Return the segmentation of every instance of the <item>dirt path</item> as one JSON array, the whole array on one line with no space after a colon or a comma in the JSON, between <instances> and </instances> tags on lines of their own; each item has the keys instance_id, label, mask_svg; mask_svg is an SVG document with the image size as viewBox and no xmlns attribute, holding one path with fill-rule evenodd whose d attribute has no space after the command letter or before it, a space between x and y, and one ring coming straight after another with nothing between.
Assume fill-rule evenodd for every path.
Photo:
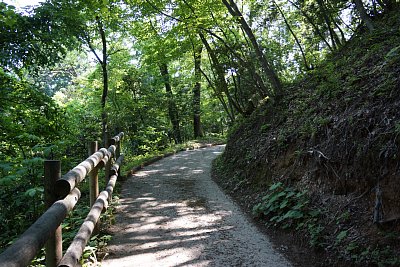
<instances>
[{"instance_id":1,"label":"dirt path","mask_svg":"<svg viewBox=\"0 0 400 267\"><path fill-rule=\"evenodd\" d=\"M118 209L116 223L111 230L114 236L110 242L108 254L101 266L141 266L145 267L158 266L162 267L173 266L267 266L275 267L291 266L286 259L274 250L268 239L253 226L239 209L218 187L210 178L211 161L224 150L224 146L213 147L183 152L157 162L145 168L126 181L121 195L121 204Z\"/></svg>"}]
</instances>

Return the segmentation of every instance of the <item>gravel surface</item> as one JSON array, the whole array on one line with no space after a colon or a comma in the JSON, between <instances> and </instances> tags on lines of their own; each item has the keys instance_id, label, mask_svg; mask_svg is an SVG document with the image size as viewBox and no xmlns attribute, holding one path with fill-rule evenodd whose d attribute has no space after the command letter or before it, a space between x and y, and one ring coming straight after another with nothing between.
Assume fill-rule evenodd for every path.
<instances>
[{"instance_id":1,"label":"gravel surface","mask_svg":"<svg viewBox=\"0 0 400 267\"><path fill-rule=\"evenodd\" d=\"M236 204L222 192L210 177L211 161L218 155L222 153L224 146L217 146L208 148L186 151L161 160L143 169L127 180L121 193L121 205L117 208L116 223L110 230L113 236L108 247L108 254L102 262L102 266L141 266L145 267L158 266L162 267L173 266L267 266L275 267L292 266L285 258L272 248L270 241L249 221Z\"/></svg>"}]
</instances>

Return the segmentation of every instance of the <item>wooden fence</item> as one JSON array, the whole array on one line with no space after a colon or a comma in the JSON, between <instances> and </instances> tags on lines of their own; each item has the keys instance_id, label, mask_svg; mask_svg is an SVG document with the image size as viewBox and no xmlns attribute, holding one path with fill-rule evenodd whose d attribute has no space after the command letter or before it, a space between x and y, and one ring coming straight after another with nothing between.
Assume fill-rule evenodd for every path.
<instances>
[{"instance_id":1,"label":"wooden fence","mask_svg":"<svg viewBox=\"0 0 400 267\"><path fill-rule=\"evenodd\" d=\"M124 133L122 132L110 140L108 149L104 148L98 149L97 142L93 142L90 147L89 153L89 157L67 173L61 177L61 166L60 161L50 160L45 161L44 166L44 171L45 181L44 188L46 212L34 223L9 247L0 255L0 267L17 267L28 266L41 249L45 246L46 260L46 267L65 266L79 266L79 260L88 241L93 232L97 231L96 226L101 213L106 210L114 188L118 176L118 172L123 160L123 156L121 153L121 143ZM90 190L90 203L91 209L72 242L63 256L62 253L62 241L61 224L67 215L73 208L81 196L81 192L76 186L87 177L85 176L89 176ZM106 182L106 188L99 195L98 184L98 171L104 167Z\"/></svg>"}]
</instances>

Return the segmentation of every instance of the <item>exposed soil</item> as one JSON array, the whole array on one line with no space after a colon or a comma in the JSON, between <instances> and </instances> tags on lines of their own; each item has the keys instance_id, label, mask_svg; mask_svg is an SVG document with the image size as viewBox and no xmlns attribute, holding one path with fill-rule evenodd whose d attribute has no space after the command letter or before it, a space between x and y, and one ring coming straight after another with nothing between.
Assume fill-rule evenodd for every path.
<instances>
[{"instance_id":1,"label":"exposed soil","mask_svg":"<svg viewBox=\"0 0 400 267\"><path fill-rule=\"evenodd\" d=\"M323 250L319 250L309 247L308 238L299 232L279 229L280 228L268 227L265 220L252 217L252 207L256 204L256 200L259 200L261 195L260 191L250 187L246 187L247 189L232 188L228 181L223 179L214 172L212 176L215 181L223 190L227 195L231 196L240 207L257 226L259 230L269 237L275 248L285 255L291 262L293 266L302 267L328 267L332 266L339 267L345 267L352 266L349 262L339 259L334 255Z\"/></svg>"},{"instance_id":2,"label":"exposed soil","mask_svg":"<svg viewBox=\"0 0 400 267\"><path fill-rule=\"evenodd\" d=\"M215 166L219 184L248 211L262 199L270 185L279 182L290 188L306 191L310 199L310 209L321 211L318 222L322 230L316 255L310 249L306 257L314 257L313 266L335 266L345 262L347 266L400 266L400 166L399 162L400 148L400 31L400 16L398 10L377 20L378 30L371 33L360 28L358 33L339 50L329 55L326 61L294 82L285 86L282 98L274 101L264 100L251 115L232 127L224 153ZM293 227L286 235L308 250L311 232L306 229L300 232ZM278 231L278 242L286 232ZM266 216L264 224L273 218ZM291 256L297 255L294 247ZM298 257L301 264L302 253Z\"/></svg>"},{"instance_id":3,"label":"exposed soil","mask_svg":"<svg viewBox=\"0 0 400 267\"><path fill-rule=\"evenodd\" d=\"M108 246L108 254L102 262L102 266L164 266L292 266L272 245L268 238L259 231L233 201L222 192L210 176L211 162L216 156L222 153L224 146L212 147L182 152L154 163L137 172L125 182L121 194L121 203L117 210L116 224L111 227L110 231L113 237Z\"/></svg>"}]
</instances>

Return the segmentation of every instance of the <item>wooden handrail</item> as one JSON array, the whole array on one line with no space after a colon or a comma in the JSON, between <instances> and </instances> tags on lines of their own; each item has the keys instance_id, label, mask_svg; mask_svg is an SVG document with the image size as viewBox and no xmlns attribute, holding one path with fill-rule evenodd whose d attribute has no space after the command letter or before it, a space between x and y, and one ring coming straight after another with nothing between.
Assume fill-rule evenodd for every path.
<instances>
[{"instance_id":1,"label":"wooden handrail","mask_svg":"<svg viewBox=\"0 0 400 267\"><path fill-rule=\"evenodd\" d=\"M115 145L123 138L124 134L124 132L122 132L112 138L111 139L111 145Z\"/></svg>"},{"instance_id":2,"label":"wooden handrail","mask_svg":"<svg viewBox=\"0 0 400 267\"><path fill-rule=\"evenodd\" d=\"M80 183L93 168L97 166L97 165L105 156L107 152L106 148L101 148L100 150L93 154L84 161L71 170L66 174L61 177L61 179L57 180L55 187L56 194L61 198L65 197L73 188Z\"/></svg>"},{"instance_id":3,"label":"wooden handrail","mask_svg":"<svg viewBox=\"0 0 400 267\"><path fill-rule=\"evenodd\" d=\"M112 168L111 168L110 173L111 177L113 175L116 175L118 173L120 166L122 163L124 157L122 154L117 160Z\"/></svg>"},{"instance_id":4,"label":"wooden handrail","mask_svg":"<svg viewBox=\"0 0 400 267\"><path fill-rule=\"evenodd\" d=\"M108 199L110 199L117 179L117 175L112 175L109 181L105 190L100 193L96 201L92 207L88 215L83 223L74 239L61 260L58 266L61 267L72 267L77 266L84 250L86 245L90 238L96 225L102 211L107 209L108 203ZM118 171L119 165L115 164L113 167L114 170ZM117 161L122 162L123 158L122 154Z\"/></svg>"},{"instance_id":5,"label":"wooden handrail","mask_svg":"<svg viewBox=\"0 0 400 267\"><path fill-rule=\"evenodd\" d=\"M61 224L68 213L75 205L80 197L80 191L76 186L85 179L86 175L93 170L97 170L106 166L106 173L111 174L111 177L106 177L107 183L106 189L99 194L94 204L85 221L67 252L60 263L56 263L60 266L76 266L77 262L81 256L83 250L93 231L94 227L98 220L102 211L105 211L114 188L117 178L117 174L123 160L123 155L119 156L115 163L111 169L111 162L116 156L120 154L120 143L125 133L121 133L112 138L112 143L108 149L102 148L91 155L89 157L56 181L54 191L61 199L52 204L49 209L20 236L17 240L0 255L0 267L14 267L27 266L34 258L49 238ZM80 240L83 233L85 234L85 240ZM67 261L67 265L62 265L63 261Z\"/></svg>"},{"instance_id":6,"label":"wooden handrail","mask_svg":"<svg viewBox=\"0 0 400 267\"><path fill-rule=\"evenodd\" d=\"M13 267L28 266L32 260L44 245L49 237L62 222L70 210L74 207L81 195L79 189L75 188L67 197L54 203L45 213L20 236L18 240L17 240L0 255L0 267Z\"/></svg>"}]
</instances>

